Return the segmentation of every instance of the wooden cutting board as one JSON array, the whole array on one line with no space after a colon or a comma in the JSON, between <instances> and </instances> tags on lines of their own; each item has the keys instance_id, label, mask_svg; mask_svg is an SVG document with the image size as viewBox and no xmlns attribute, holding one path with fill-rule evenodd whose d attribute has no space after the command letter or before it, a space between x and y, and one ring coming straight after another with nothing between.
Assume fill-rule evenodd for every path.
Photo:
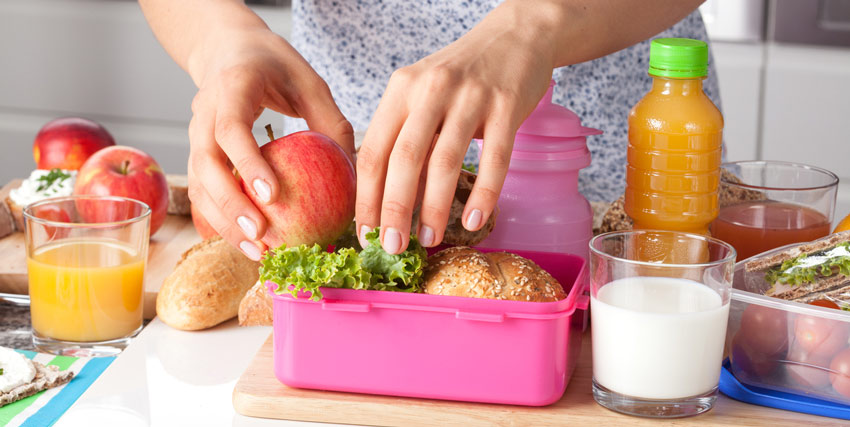
<instances>
[{"instance_id":1,"label":"wooden cutting board","mask_svg":"<svg viewBox=\"0 0 850 427\"><path fill-rule=\"evenodd\" d=\"M385 426L409 426L413 425L446 426L589 425L644 426L656 426L660 421L619 414L604 408L594 401L591 392L591 339L589 331L583 337L582 352L573 376L563 398L555 404L541 408L378 396L290 388L280 383L273 374L272 341L271 335L236 384L233 394L233 403L237 412L247 416L304 421ZM721 394L714 408L707 413L695 417L675 420L675 425L786 426L834 426L840 424L841 420L803 414L747 404L727 398Z\"/></svg>"},{"instance_id":2,"label":"wooden cutting board","mask_svg":"<svg viewBox=\"0 0 850 427\"><path fill-rule=\"evenodd\" d=\"M167 215L166 221L151 239L149 250L148 262L145 273L145 286L144 317L149 320L155 316L155 303L157 294L164 280L171 272L183 253L193 245L201 240L194 227L189 216ZM28 294L28 287L24 233L16 232L10 235L0 239L0 292L20 294ZM1 195L8 188L4 187L0 192ZM10 185L19 186L13 181ZM0 203L6 203L2 197Z\"/></svg>"}]
</instances>

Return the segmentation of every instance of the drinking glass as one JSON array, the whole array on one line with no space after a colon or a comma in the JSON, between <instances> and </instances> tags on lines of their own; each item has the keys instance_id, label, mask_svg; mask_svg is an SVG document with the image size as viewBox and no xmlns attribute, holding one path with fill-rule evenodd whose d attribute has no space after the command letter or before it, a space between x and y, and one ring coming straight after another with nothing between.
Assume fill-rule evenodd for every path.
<instances>
[{"instance_id":1,"label":"drinking glass","mask_svg":"<svg viewBox=\"0 0 850 427\"><path fill-rule=\"evenodd\" d=\"M77 356L106 356L118 354L142 328L143 304L143 279L147 259L151 210L146 204L129 198L106 196L72 196L46 199L24 207L25 230L33 346L44 352Z\"/></svg>"},{"instance_id":2,"label":"drinking glass","mask_svg":"<svg viewBox=\"0 0 850 427\"><path fill-rule=\"evenodd\" d=\"M700 235L670 231L634 230L597 235L590 243L591 320L593 377L593 396L598 403L612 410L632 415L660 418L674 418L699 414L710 409L716 399L725 340L735 256L735 248L720 240ZM643 246L654 241L677 248L688 248L701 254L684 263L673 258L650 262L642 260Z\"/></svg>"},{"instance_id":3,"label":"drinking glass","mask_svg":"<svg viewBox=\"0 0 850 427\"><path fill-rule=\"evenodd\" d=\"M789 244L814 240L830 233L839 180L835 174L825 169L803 164L774 161L742 161L726 163L722 166L737 177L723 176L720 184L721 190L735 194L737 202L720 208L718 216L711 226L711 235L732 244L738 253L738 259L742 260L763 252Z\"/></svg>"}]
</instances>

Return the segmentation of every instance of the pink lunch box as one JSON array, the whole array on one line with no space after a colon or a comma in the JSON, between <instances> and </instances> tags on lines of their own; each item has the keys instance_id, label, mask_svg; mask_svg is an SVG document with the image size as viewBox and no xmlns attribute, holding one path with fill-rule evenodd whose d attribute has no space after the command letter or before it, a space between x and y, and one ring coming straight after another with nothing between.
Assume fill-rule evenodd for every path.
<instances>
[{"instance_id":1,"label":"pink lunch box","mask_svg":"<svg viewBox=\"0 0 850 427\"><path fill-rule=\"evenodd\" d=\"M588 303L585 260L575 255L524 251L512 251L534 261L557 279L568 293L567 299L548 303L511 301L393 292L322 288L322 301L310 301L306 296L295 299L288 294L273 296L274 372L279 381L291 387L450 400L538 406L554 403L563 395L579 356ZM269 290L276 286L268 282Z\"/></svg>"}]
</instances>

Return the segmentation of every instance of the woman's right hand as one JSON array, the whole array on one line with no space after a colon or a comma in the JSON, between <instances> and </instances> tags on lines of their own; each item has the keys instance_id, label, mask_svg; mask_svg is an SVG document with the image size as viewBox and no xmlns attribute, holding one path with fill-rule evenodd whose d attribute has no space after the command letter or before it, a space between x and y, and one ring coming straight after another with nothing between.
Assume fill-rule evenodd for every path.
<instances>
[{"instance_id":1,"label":"woman's right hand","mask_svg":"<svg viewBox=\"0 0 850 427\"><path fill-rule=\"evenodd\" d=\"M328 86L287 41L266 28L243 28L215 32L196 53L189 57L187 67L199 89L192 103L193 116L189 126L190 151L188 170L190 199L213 228L224 238L253 260L259 260L266 247L260 240L266 232L266 219L241 190L238 179L233 172L234 168L261 200L270 203L278 198L279 186L274 174L262 156L252 134L252 125L265 107L289 116L304 118L310 129L328 135L350 153L354 152L353 129L335 104Z\"/></svg>"}]
</instances>

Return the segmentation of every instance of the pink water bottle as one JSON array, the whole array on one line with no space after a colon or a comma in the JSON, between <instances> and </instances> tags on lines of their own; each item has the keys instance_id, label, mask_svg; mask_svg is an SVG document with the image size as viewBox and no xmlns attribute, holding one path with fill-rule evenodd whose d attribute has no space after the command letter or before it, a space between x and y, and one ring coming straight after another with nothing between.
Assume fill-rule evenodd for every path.
<instances>
[{"instance_id":1,"label":"pink water bottle","mask_svg":"<svg viewBox=\"0 0 850 427\"><path fill-rule=\"evenodd\" d=\"M479 245L483 247L565 253L570 253L587 258L589 241L592 236L592 211L588 202L578 190L578 171L591 163L591 156L586 144L586 136L602 134L600 130L582 126L579 118L573 111L552 102L554 80L535 109L517 131L509 168L498 204L500 209L493 232Z\"/></svg>"}]
</instances>

